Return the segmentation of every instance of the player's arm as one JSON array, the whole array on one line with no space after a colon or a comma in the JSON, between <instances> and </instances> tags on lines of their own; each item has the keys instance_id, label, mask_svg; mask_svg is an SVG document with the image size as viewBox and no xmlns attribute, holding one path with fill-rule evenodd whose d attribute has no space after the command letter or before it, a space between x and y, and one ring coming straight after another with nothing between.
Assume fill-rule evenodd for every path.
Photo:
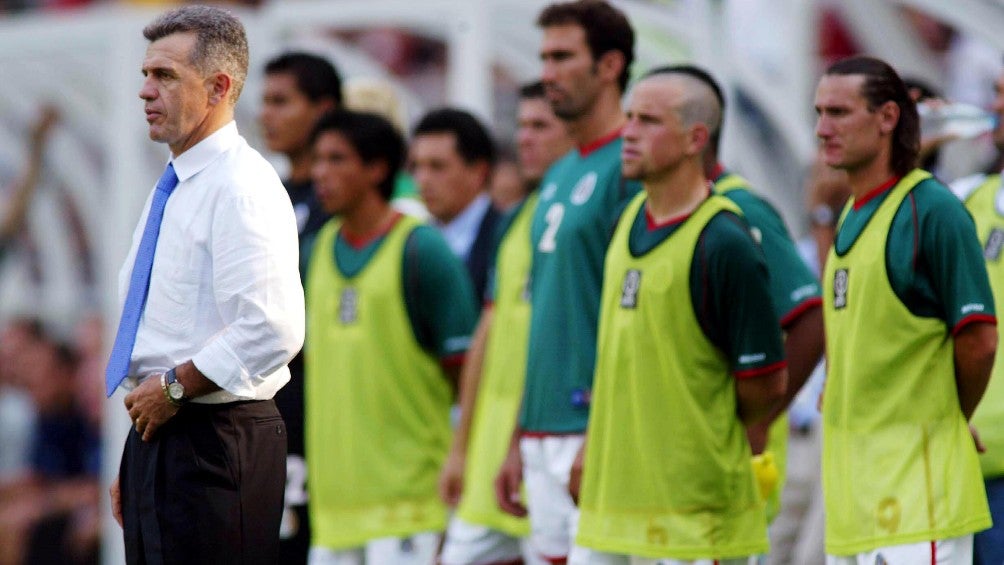
<instances>
[{"instance_id":1,"label":"player's arm","mask_svg":"<svg viewBox=\"0 0 1004 565\"><path fill-rule=\"evenodd\" d=\"M517 421L510 438L509 447L495 481L496 500L501 510L518 517L523 517L527 515L527 508L521 503L520 492L520 486L522 482L522 460L519 445L522 429Z\"/></svg>"},{"instance_id":2,"label":"player's arm","mask_svg":"<svg viewBox=\"0 0 1004 565\"><path fill-rule=\"evenodd\" d=\"M464 363L459 369L459 396L460 418L454 433L452 445L441 473L439 481L440 495L444 502L451 506L456 505L463 490L463 476L471 427L473 420L473 412L482 376L483 362L488 330L493 316L491 306L486 306L483 310L466 355Z\"/></svg>"},{"instance_id":3,"label":"player's arm","mask_svg":"<svg viewBox=\"0 0 1004 565\"><path fill-rule=\"evenodd\" d=\"M412 323L419 342L425 349L439 358L446 378L459 389L461 408L461 424L441 472L438 486L441 498L449 505L456 505L461 495L465 452L470 424L470 409L473 405L476 386L473 391L468 380L475 368L467 366L470 362L471 333L477 323L472 284L464 266L452 253L440 234L427 225L414 230L406 245L404 272L408 310L413 313ZM480 379L480 359L478 362L476 378Z\"/></svg>"},{"instance_id":4,"label":"player's arm","mask_svg":"<svg viewBox=\"0 0 1004 565\"><path fill-rule=\"evenodd\" d=\"M706 266L698 264L692 273L692 285L697 293L706 292L709 306L700 316L705 320L702 325L711 340L724 352L732 367L736 379L737 415L747 428L762 422L779 406L785 394L787 374L780 324L771 299L767 267L762 254L747 231L745 221L730 213L722 213L713 218L702 235L704 254L696 263L706 261Z\"/></svg>"},{"instance_id":5,"label":"player's arm","mask_svg":"<svg viewBox=\"0 0 1004 565\"><path fill-rule=\"evenodd\" d=\"M998 342L993 296L989 283L983 251L978 239L972 218L952 195L939 193L921 213L920 268L928 276L940 303L945 305L946 322L952 330L956 387L962 413L968 419L972 416L988 384Z\"/></svg>"}]
</instances>

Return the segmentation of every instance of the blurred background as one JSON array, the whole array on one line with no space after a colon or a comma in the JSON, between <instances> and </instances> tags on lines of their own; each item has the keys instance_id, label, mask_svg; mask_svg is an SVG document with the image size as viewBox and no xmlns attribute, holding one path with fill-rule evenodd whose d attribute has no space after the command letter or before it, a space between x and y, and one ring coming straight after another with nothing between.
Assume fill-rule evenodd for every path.
<instances>
[{"instance_id":1,"label":"blurred background","mask_svg":"<svg viewBox=\"0 0 1004 565\"><path fill-rule=\"evenodd\" d=\"M119 563L120 532L108 515L107 486L116 472L128 420L118 396L107 402L102 395L103 367L118 317L116 302L117 275L143 202L168 156L166 147L148 140L140 98L140 65L146 45L140 29L171 2L148 0L0 0L0 563ZM691 61L710 69L728 91L723 163L748 177L782 213L797 239L810 227L803 188L815 152L813 94L820 73L832 61L856 53L869 53L890 61L903 75L948 100L989 109L1004 50L1004 0L614 0L631 18L638 37L635 76L656 65ZM230 3L248 28L252 65L237 113L238 128L251 144L271 158L282 177L288 168L282 157L265 152L258 125L263 62L292 47L328 55L350 85L378 81L389 85L402 103L399 118L406 128L427 109L449 103L472 111L489 122L503 151L512 146L518 85L537 77L539 32L533 21L546 2L535 0L273 0ZM945 144L931 167L945 181L1001 166L988 136L982 135Z\"/></svg>"}]
</instances>

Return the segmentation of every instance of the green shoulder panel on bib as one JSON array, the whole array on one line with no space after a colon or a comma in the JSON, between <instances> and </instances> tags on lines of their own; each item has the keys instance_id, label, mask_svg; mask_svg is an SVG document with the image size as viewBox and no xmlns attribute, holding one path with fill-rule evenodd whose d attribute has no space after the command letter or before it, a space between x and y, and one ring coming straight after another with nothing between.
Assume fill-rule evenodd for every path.
<instances>
[{"instance_id":1,"label":"green shoulder panel on bib","mask_svg":"<svg viewBox=\"0 0 1004 565\"><path fill-rule=\"evenodd\" d=\"M305 397L305 425L313 544L335 550L359 546L372 539L440 530L446 525L446 511L437 494L438 474L450 443L449 409L454 394L436 358L424 350L414 338L404 304L401 270L405 243L419 223L405 216L390 231L365 267L352 278L341 275L332 256L338 224L332 221L319 232L308 274Z\"/></svg>"},{"instance_id":2,"label":"green shoulder panel on bib","mask_svg":"<svg viewBox=\"0 0 1004 565\"><path fill-rule=\"evenodd\" d=\"M967 198L965 204L975 221L979 239L982 245L988 273L996 304L1004 304L1004 258L1001 253L1004 248L1004 189L1000 175L990 175ZM980 437L987 447L987 452L979 455L984 477L989 478L1004 476L1004 345L999 345L988 388L972 418L972 422L979 431ZM1004 330L999 334L1004 339Z\"/></svg>"},{"instance_id":3,"label":"green shoulder panel on bib","mask_svg":"<svg viewBox=\"0 0 1004 565\"><path fill-rule=\"evenodd\" d=\"M899 300L890 284L884 256L892 220L903 201L927 173L916 170L902 179L890 192L850 247L841 255L831 250L824 275L824 312L828 358L828 376L823 407L823 476L827 519L826 528L827 552L836 555L851 555L882 547L964 536L991 525L977 455L956 398L952 341L944 320L917 317Z\"/></svg>"},{"instance_id":4,"label":"green shoulder panel on bib","mask_svg":"<svg viewBox=\"0 0 1004 565\"><path fill-rule=\"evenodd\" d=\"M765 511L755 487L745 430L736 415L735 381L726 358L704 335L690 305L689 274L697 241L709 220L724 209L739 213L733 202L713 195L661 245L640 257L633 256L627 245L632 222L623 221L616 231L606 258L592 414L589 425L577 544L597 550L648 557L668 557L683 560L738 557L764 553L767 549ZM624 213L633 219L645 202L639 194Z\"/></svg>"}]
</instances>

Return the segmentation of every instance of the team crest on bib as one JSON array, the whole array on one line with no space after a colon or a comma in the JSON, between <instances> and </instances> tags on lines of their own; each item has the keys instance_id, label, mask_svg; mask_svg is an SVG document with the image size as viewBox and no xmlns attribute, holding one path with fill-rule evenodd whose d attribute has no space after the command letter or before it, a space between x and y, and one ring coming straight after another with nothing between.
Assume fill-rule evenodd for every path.
<instances>
[{"instance_id":1,"label":"team crest on bib","mask_svg":"<svg viewBox=\"0 0 1004 565\"><path fill-rule=\"evenodd\" d=\"M848 287L849 279L848 269L847 268L835 270L833 282L833 291L834 309L841 309L847 306Z\"/></svg>"},{"instance_id":2,"label":"team crest on bib","mask_svg":"<svg viewBox=\"0 0 1004 565\"><path fill-rule=\"evenodd\" d=\"M1004 230L997 228L991 230L984 248L984 255L985 259L995 261L999 260L1004 242Z\"/></svg>"},{"instance_id":3,"label":"team crest on bib","mask_svg":"<svg viewBox=\"0 0 1004 565\"><path fill-rule=\"evenodd\" d=\"M343 324L351 324L356 322L358 318L358 294L355 288L347 287L342 290L339 301L338 314L339 321Z\"/></svg>"},{"instance_id":4,"label":"team crest on bib","mask_svg":"<svg viewBox=\"0 0 1004 565\"><path fill-rule=\"evenodd\" d=\"M575 205L581 205L587 202L593 193L597 184L598 176L594 170L581 177L573 189L570 198L571 203Z\"/></svg>"},{"instance_id":5,"label":"team crest on bib","mask_svg":"<svg viewBox=\"0 0 1004 565\"><path fill-rule=\"evenodd\" d=\"M620 307L628 309L636 309L638 302L638 293L640 289L641 270L631 269L626 272L622 287L622 295L620 301Z\"/></svg>"}]
</instances>

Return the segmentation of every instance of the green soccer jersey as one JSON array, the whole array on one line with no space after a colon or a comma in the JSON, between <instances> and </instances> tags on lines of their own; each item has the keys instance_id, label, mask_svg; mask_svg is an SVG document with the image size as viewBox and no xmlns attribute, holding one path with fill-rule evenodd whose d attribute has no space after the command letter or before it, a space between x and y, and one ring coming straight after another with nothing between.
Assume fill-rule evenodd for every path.
<instances>
[{"instance_id":1,"label":"green soccer jersey","mask_svg":"<svg viewBox=\"0 0 1004 565\"><path fill-rule=\"evenodd\" d=\"M1004 299L1004 219L1004 190L1000 174L981 176L972 183L973 188L960 195L964 200L966 207L974 218L995 299L998 304ZM984 477L988 479L1004 476L1004 347L1000 343L988 387L971 420L988 450L979 455ZM1004 339L1004 332L999 333Z\"/></svg>"},{"instance_id":2,"label":"green soccer jersey","mask_svg":"<svg viewBox=\"0 0 1004 565\"><path fill-rule=\"evenodd\" d=\"M437 479L450 442L449 410L454 396L439 359L465 350L474 319L470 285L463 267L433 229L401 216L387 234L357 248L345 241L335 219L319 231L308 271L305 406L312 544L337 550L359 546L372 539L439 530L445 526L446 511L437 494ZM442 293L429 308L442 316L438 319L409 313L404 302L409 288L428 288L428 298L436 298L432 288ZM418 327L439 328L435 347L423 346ZM444 294L444 290L454 288L466 289L463 300Z\"/></svg>"},{"instance_id":3,"label":"green soccer jersey","mask_svg":"<svg viewBox=\"0 0 1004 565\"><path fill-rule=\"evenodd\" d=\"M620 173L620 152L622 144L619 136L612 136L586 149L574 149L550 168L541 182L539 203L531 224L531 242L533 249L531 276L531 318L525 389L520 420L521 429L545 433L584 433L587 424L594 365L604 254L618 214L627 200L641 189L639 183L624 180Z\"/></svg>"},{"instance_id":4,"label":"green soccer jersey","mask_svg":"<svg viewBox=\"0 0 1004 565\"><path fill-rule=\"evenodd\" d=\"M594 404L589 426L577 543L597 550L653 558L666 557L683 560L736 558L761 553L767 549L766 521L750 463L750 451L743 425L737 415L736 378L751 378L783 368L780 326L769 300L767 268L734 204L722 196L711 196L691 215L654 227L643 211L645 194L631 203L612 241L606 259L598 347Z\"/></svg>"},{"instance_id":5,"label":"green soccer jersey","mask_svg":"<svg viewBox=\"0 0 1004 565\"><path fill-rule=\"evenodd\" d=\"M884 547L964 536L988 527L990 520L977 455L957 398L952 331L970 321L993 318L993 303L972 220L955 197L928 173L918 169L862 198L848 201L823 275L828 375L823 406L823 480L826 514L826 550L833 555L853 555ZM917 299L912 303L903 296L918 297L917 280L922 281L939 306ZM915 282L905 286L904 276ZM940 315L923 313L940 309Z\"/></svg>"},{"instance_id":6,"label":"green soccer jersey","mask_svg":"<svg viewBox=\"0 0 1004 565\"><path fill-rule=\"evenodd\" d=\"M781 217L769 203L751 189L748 181L740 176L723 170L714 180L714 190L738 205L750 227L751 233L763 251L770 277L771 298L782 327L786 328L807 310L822 303L819 281L801 258ZM786 473L788 431L789 421L785 412L770 427L766 449L772 452L779 472L779 482L767 502L768 521L772 521L779 511Z\"/></svg>"}]
</instances>

